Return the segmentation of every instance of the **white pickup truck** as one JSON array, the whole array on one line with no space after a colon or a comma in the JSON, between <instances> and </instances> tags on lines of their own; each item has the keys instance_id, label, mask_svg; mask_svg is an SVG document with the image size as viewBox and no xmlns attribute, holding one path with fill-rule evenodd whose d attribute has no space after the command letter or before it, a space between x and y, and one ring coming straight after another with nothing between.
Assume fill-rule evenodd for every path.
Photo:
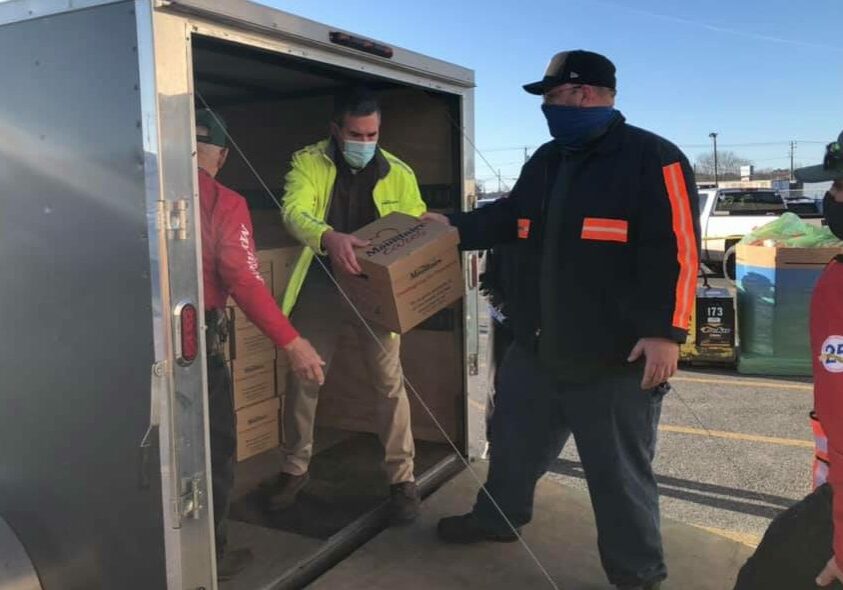
<instances>
[{"instance_id":1,"label":"white pickup truck","mask_svg":"<svg viewBox=\"0 0 843 590\"><path fill-rule=\"evenodd\" d=\"M734 245L744 236L753 230L770 222L790 209L778 191L771 189L745 188L741 189L699 189L699 208L702 239L701 260L712 271L722 271L727 278L734 279ZM818 213L805 213L801 210L793 210L802 217L818 224L822 223L822 215Z\"/></svg>"}]
</instances>

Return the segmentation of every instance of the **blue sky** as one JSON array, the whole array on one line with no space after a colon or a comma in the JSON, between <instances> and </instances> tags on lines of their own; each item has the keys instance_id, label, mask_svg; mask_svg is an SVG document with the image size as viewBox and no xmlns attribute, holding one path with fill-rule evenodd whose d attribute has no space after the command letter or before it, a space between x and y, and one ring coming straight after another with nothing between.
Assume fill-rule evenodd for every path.
<instances>
[{"instance_id":1,"label":"blue sky","mask_svg":"<svg viewBox=\"0 0 843 590\"><path fill-rule=\"evenodd\" d=\"M710 150L709 132L718 131L718 146L750 159L760 168L787 166L789 140L797 140L796 163L812 164L820 162L825 145L843 129L843 0L759 0L751 2L712 0L704 3L661 0L538 0L504 1L454 0L397 1L369 0L260 0L283 10L474 69L477 83L475 105L477 146L510 185L523 161L523 146L534 147L549 139L538 99L525 93L520 85L540 78L551 55L560 50L580 48L603 52L618 66L618 107L630 122L663 135L682 147L692 161L699 153ZM476 173L490 189L496 187L492 172L478 157Z\"/></svg>"}]
</instances>

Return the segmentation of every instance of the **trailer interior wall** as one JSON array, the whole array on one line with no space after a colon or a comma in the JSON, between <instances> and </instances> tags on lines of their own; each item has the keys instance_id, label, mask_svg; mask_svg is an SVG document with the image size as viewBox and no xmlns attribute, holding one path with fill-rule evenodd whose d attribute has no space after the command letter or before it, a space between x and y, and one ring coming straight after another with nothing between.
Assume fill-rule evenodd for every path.
<instances>
[{"instance_id":1,"label":"trailer interior wall","mask_svg":"<svg viewBox=\"0 0 843 590\"><path fill-rule=\"evenodd\" d=\"M444 212L460 209L462 189L460 98L356 72L205 37L193 35L192 53L197 109L207 104L224 118L236 146L218 179L247 197L256 226L256 237L270 235L273 245L295 243L283 228L275 199L281 199L291 156L297 150L327 137L336 93L363 83L378 91L383 113L380 145L406 162L415 172L427 206ZM259 568L229 587L245 588L268 579L314 550L314 542L323 541L386 499L388 486L380 466L382 455L375 436L376 409L354 332L350 330L340 336L340 349L334 357L327 382L320 395L316 437L316 452L311 468L312 482L297 506L278 516L262 513L258 484L278 473L279 452L268 452L238 465L236 500L232 512L234 539L253 545L270 544L278 549ZM413 427L417 445L416 469L418 478L454 451L416 396L422 397L449 438L465 451L465 386L462 302L444 310L402 338L402 361L409 384ZM314 262L310 272L325 272Z\"/></svg>"}]
</instances>

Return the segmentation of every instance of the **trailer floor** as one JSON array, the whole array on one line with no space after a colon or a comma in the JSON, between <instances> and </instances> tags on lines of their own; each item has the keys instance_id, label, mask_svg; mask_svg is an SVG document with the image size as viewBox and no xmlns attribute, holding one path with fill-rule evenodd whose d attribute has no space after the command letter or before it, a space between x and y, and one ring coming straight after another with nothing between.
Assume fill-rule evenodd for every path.
<instances>
[{"instance_id":1,"label":"trailer floor","mask_svg":"<svg viewBox=\"0 0 843 590\"><path fill-rule=\"evenodd\" d=\"M424 501L422 517L411 526L386 530L327 573L309 587L316 590L473 589L491 590L519 588L528 589L549 588L550 584L520 544L485 544L473 546L453 546L440 543L435 536L436 523L440 517L463 513L471 508L478 486L471 474L466 470ZM601 590L611 588L601 568L596 547L596 533L588 494L543 479L538 486L534 522L524 529L524 538L561 590ZM752 551L749 547L685 524L663 519L663 532L670 578L662 588L689 590L730 590L738 571ZM485 464L474 464L479 476L485 480Z\"/></svg>"}]
</instances>

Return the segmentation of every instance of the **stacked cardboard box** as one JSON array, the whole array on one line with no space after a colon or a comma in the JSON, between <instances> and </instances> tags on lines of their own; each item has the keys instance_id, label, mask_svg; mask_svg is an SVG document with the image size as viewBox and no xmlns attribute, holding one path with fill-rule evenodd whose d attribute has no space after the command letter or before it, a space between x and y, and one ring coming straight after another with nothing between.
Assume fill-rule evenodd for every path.
<instances>
[{"instance_id":1,"label":"stacked cardboard box","mask_svg":"<svg viewBox=\"0 0 843 590\"><path fill-rule=\"evenodd\" d=\"M280 413L283 408L283 394L286 381L286 356L277 350L273 342L238 308L233 300L229 300L230 335L228 351L233 387L237 429L237 460L242 461L278 446L280 442ZM299 248L284 247L258 251L259 271L279 306L294 264L300 252Z\"/></svg>"}]
</instances>

